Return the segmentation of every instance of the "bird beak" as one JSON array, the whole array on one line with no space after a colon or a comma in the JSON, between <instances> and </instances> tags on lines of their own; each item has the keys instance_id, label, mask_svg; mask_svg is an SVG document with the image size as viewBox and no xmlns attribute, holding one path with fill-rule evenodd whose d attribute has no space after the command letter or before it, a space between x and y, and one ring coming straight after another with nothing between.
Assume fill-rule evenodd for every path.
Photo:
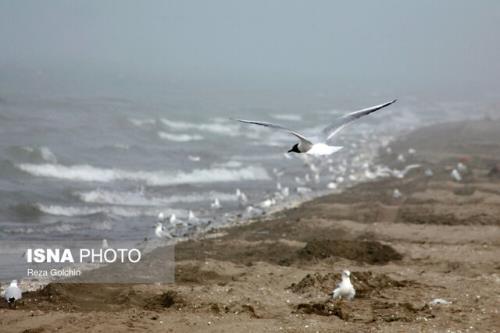
<instances>
[{"instance_id":1,"label":"bird beak","mask_svg":"<svg viewBox=\"0 0 500 333\"><path fill-rule=\"evenodd\" d=\"M293 152L293 148L289 150L288 153Z\"/></svg>"}]
</instances>

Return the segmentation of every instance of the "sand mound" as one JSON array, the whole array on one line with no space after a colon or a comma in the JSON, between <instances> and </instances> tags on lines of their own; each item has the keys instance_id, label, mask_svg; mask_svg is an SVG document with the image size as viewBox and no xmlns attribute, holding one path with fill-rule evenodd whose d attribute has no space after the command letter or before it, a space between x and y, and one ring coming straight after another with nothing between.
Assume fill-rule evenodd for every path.
<instances>
[{"instance_id":1,"label":"sand mound","mask_svg":"<svg viewBox=\"0 0 500 333\"><path fill-rule=\"evenodd\" d=\"M40 290L23 293L23 308L28 309L33 309L46 308L64 311L117 311L131 307L142 307L144 300L144 296L138 293L128 285L120 284L113 285L105 284L84 284L62 283L50 283Z\"/></svg>"},{"instance_id":2,"label":"sand mound","mask_svg":"<svg viewBox=\"0 0 500 333\"><path fill-rule=\"evenodd\" d=\"M382 265L390 261L402 259L402 255L389 246L376 241L337 240L314 240L307 243L305 247L299 251L298 256L304 259L322 259L334 256L341 257L359 262Z\"/></svg>"},{"instance_id":3,"label":"sand mound","mask_svg":"<svg viewBox=\"0 0 500 333\"><path fill-rule=\"evenodd\" d=\"M214 271L208 270L203 270L198 266L190 264L185 265L177 265L175 275L175 279L176 283L199 283L211 281L218 281L223 283L231 279L229 278L231 277L223 276Z\"/></svg>"},{"instance_id":4,"label":"sand mound","mask_svg":"<svg viewBox=\"0 0 500 333\"><path fill-rule=\"evenodd\" d=\"M224 261L230 261L237 264L243 264L249 266L258 261L264 261L280 265L289 265L294 261L293 255L297 248L279 241L260 241L250 242L243 240L236 240L228 241L216 239L217 240L207 240L201 245L192 241L179 244L176 248L176 261L187 260L201 260L212 259Z\"/></svg>"},{"instance_id":5,"label":"sand mound","mask_svg":"<svg viewBox=\"0 0 500 333\"><path fill-rule=\"evenodd\" d=\"M500 163L496 163L493 167L491 167L488 173L488 177L492 179L500 179Z\"/></svg>"},{"instance_id":6,"label":"sand mound","mask_svg":"<svg viewBox=\"0 0 500 333\"><path fill-rule=\"evenodd\" d=\"M484 205L479 208L472 205L453 206L435 205L424 205L410 205L401 207L397 218L398 222L406 223L421 224L459 225L500 225L500 219L498 216L499 209L496 207L484 207Z\"/></svg>"},{"instance_id":7,"label":"sand mound","mask_svg":"<svg viewBox=\"0 0 500 333\"><path fill-rule=\"evenodd\" d=\"M392 322L396 321L409 322L413 322L420 318L432 318L434 317L428 305L420 306L405 302L404 303L394 302L382 302L378 301L370 302L367 301L363 302L344 302L331 300L327 300L323 302L311 303L303 303L296 306L296 313L313 314L323 316L336 316L345 321L360 322L368 323L376 321Z\"/></svg>"},{"instance_id":8,"label":"sand mound","mask_svg":"<svg viewBox=\"0 0 500 333\"><path fill-rule=\"evenodd\" d=\"M383 289L392 288L402 288L417 285L417 282L404 280L402 281L398 281L391 278L385 274L376 274L372 272L351 272L351 280L356 290L356 298L367 298L375 294L379 295ZM289 289L296 293L304 294L305 293L309 293L313 294L320 291L326 294L331 294L332 291L340 281L341 277L340 273L330 273L323 275L316 273L306 275L302 280L297 283L292 284Z\"/></svg>"},{"instance_id":9,"label":"sand mound","mask_svg":"<svg viewBox=\"0 0 500 333\"><path fill-rule=\"evenodd\" d=\"M143 307L147 310L159 311L168 308L172 308L179 309L187 305L184 299L179 293L175 291L169 290L157 296L151 298L146 301L146 305Z\"/></svg>"}]
</instances>

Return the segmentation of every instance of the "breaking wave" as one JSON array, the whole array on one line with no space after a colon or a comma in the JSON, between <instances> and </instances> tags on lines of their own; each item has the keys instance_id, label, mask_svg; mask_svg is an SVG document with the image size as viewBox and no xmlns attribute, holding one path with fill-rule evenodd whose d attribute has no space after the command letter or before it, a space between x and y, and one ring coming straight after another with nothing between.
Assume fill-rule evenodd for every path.
<instances>
[{"instance_id":1,"label":"breaking wave","mask_svg":"<svg viewBox=\"0 0 500 333\"><path fill-rule=\"evenodd\" d=\"M239 136L237 124L231 125L227 123L215 122L205 124L198 124L180 121L175 121L164 118L159 120L165 125L170 128L177 130L197 130L204 131L217 134L231 136Z\"/></svg>"},{"instance_id":2,"label":"breaking wave","mask_svg":"<svg viewBox=\"0 0 500 333\"><path fill-rule=\"evenodd\" d=\"M162 186L195 183L207 183L258 180L266 180L271 179L265 169L261 167L251 166L239 169L216 168L210 169L196 169L190 172L139 171L130 171L118 169L111 169L99 168L88 165L79 165L67 166L59 164L31 164L26 163L16 165L21 170L35 176L47 177L74 181L89 182L109 182L122 180L143 182L148 185L153 186Z\"/></svg>"},{"instance_id":3,"label":"breaking wave","mask_svg":"<svg viewBox=\"0 0 500 333\"><path fill-rule=\"evenodd\" d=\"M193 203L207 201L217 198L222 201L236 201L236 196L233 194L214 192L186 195L179 196L177 195L166 197L154 196L148 195L141 191L113 191L101 189L91 191L74 193L79 197L81 201L88 203L117 205L130 206L161 206L176 203Z\"/></svg>"},{"instance_id":4,"label":"breaking wave","mask_svg":"<svg viewBox=\"0 0 500 333\"><path fill-rule=\"evenodd\" d=\"M76 216L85 216L99 214L103 214L124 217L151 216L157 216L160 210L155 210L139 208L114 206L97 207L75 206L48 205L42 204L36 204L36 206L40 212L51 215L71 217ZM162 211L170 214L174 213L179 214L183 212L179 210L166 209L168 210L161 210Z\"/></svg>"},{"instance_id":5,"label":"breaking wave","mask_svg":"<svg viewBox=\"0 0 500 333\"><path fill-rule=\"evenodd\" d=\"M149 126L154 125L156 124L156 120L152 118L145 118L141 119L137 118L131 118L130 117L129 122L138 127Z\"/></svg>"},{"instance_id":6,"label":"breaking wave","mask_svg":"<svg viewBox=\"0 0 500 333\"><path fill-rule=\"evenodd\" d=\"M203 136L195 134L194 135L186 134L173 134L162 131L160 131L159 133L158 131L158 136L162 139L163 139L176 142L183 142L198 141L203 140Z\"/></svg>"},{"instance_id":7,"label":"breaking wave","mask_svg":"<svg viewBox=\"0 0 500 333\"><path fill-rule=\"evenodd\" d=\"M296 121L301 121L302 119L303 118L299 115L293 114L273 114L270 116L277 120Z\"/></svg>"},{"instance_id":8,"label":"breaking wave","mask_svg":"<svg viewBox=\"0 0 500 333\"><path fill-rule=\"evenodd\" d=\"M42 162L57 163L57 159L55 155L48 147L44 146L37 147L25 146L13 146L9 148L9 152L17 161L17 159L25 161L34 162Z\"/></svg>"}]
</instances>

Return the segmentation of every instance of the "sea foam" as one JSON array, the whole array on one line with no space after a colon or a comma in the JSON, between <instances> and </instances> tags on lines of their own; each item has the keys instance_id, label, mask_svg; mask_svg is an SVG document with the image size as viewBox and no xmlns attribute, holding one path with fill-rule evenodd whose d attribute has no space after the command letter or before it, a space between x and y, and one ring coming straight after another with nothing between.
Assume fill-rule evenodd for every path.
<instances>
[{"instance_id":1,"label":"sea foam","mask_svg":"<svg viewBox=\"0 0 500 333\"><path fill-rule=\"evenodd\" d=\"M165 125L170 128L177 130L195 130L208 132L216 134L231 136L239 136L237 124L231 125L233 124L215 122L209 123L199 124L180 121L175 121L164 118L159 120Z\"/></svg>"},{"instance_id":2,"label":"sea foam","mask_svg":"<svg viewBox=\"0 0 500 333\"><path fill-rule=\"evenodd\" d=\"M168 133L163 131L159 131L161 132L158 132L158 136L162 139L163 139L175 142L182 142L199 141L204 139L201 135L193 134L194 135L186 134L176 134Z\"/></svg>"},{"instance_id":3,"label":"sea foam","mask_svg":"<svg viewBox=\"0 0 500 333\"><path fill-rule=\"evenodd\" d=\"M176 171L172 172L158 171L132 171L117 169L113 169L99 168L88 165L79 165L67 166L59 164L31 164L26 163L16 165L21 170L35 176L48 177L73 181L92 182L133 181L142 182L151 186L162 186L195 183L206 183L256 180L266 180L271 179L264 168L255 166L250 166L239 169L218 168L206 169L196 169L189 172Z\"/></svg>"},{"instance_id":4,"label":"sea foam","mask_svg":"<svg viewBox=\"0 0 500 333\"><path fill-rule=\"evenodd\" d=\"M75 193L82 201L88 203L105 204L131 206L162 206L174 203L194 203L212 200L217 197L222 201L236 201L236 197L233 193L229 194L228 193L212 192L186 195L160 196L147 195L142 191L116 191L101 189L97 189L95 190Z\"/></svg>"}]
</instances>

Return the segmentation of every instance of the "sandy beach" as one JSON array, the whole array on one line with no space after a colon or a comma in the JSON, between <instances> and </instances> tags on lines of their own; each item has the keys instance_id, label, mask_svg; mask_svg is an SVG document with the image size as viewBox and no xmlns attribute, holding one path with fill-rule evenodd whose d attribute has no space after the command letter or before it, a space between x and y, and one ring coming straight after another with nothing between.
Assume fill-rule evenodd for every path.
<instances>
[{"instance_id":1,"label":"sandy beach","mask_svg":"<svg viewBox=\"0 0 500 333\"><path fill-rule=\"evenodd\" d=\"M26 293L16 309L9 309L5 303L0 302L0 332L257 332L499 332L500 325L500 122L486 119L479 121L441 124L416 130L391 144L392 152L381 151L379 159L389 167L402 168L396 158L401 152L407 155L406 164L417 163L421 165L402 178L385 178L359 184L340 193L321 197L284 211L233 227L215 230L199 239L181 243L176 246L176 283L166 285L50 284L40 290ZM345 269L350 270L357 293L353 301L333 300L330 294L340 280L340 273ZM453 180L449 175L459 162L466 166L461 182ZM430 304L433 299L445 299L450 304ZM393 194L397 188L402 196L396 199ZM433 169L432 177L425 174L427 168ZM407 154L409 148L415 149L415 155Z\"/></svg>"}]
</instances>

